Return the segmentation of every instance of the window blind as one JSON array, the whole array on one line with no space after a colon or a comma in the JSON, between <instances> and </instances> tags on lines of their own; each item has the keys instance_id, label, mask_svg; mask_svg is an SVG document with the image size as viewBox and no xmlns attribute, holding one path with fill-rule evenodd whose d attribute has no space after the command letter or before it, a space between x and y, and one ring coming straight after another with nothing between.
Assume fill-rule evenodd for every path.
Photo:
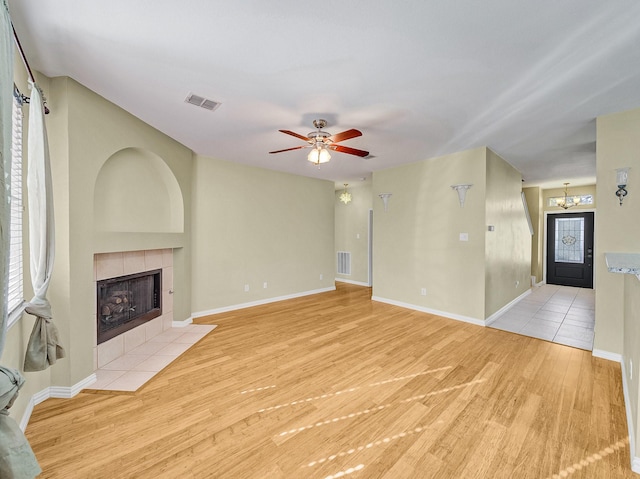
<instances>
[{"instance_id":1,"label":"window blind","mask_svg":"<svg viewBox=\"0 0 640 479\"><path fill-rule=\"evenodd\" d=\"M21 104L16 98L13 105L12 126L12 141L11 150L12 160L11 164L10 225L10 248L8 294L8 311L10 315L24 303L23 284L23 204L22 190L23 182L22 147L22 127L23 120Z\"/></svg>"}]
</instances>

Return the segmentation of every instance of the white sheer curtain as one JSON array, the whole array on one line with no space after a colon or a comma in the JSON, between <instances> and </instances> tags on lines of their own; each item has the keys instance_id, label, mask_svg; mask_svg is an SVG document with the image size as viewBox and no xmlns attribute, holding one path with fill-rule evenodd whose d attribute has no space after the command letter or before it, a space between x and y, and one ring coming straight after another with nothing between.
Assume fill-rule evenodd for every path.
<instances>
[{"instance_id":1,"label":"white sheer curtain","mask_svg":"<svg viewBox=\"0 0 640 479\"><path fill-rule=\"evenodd\" d=\"M30 267L34 296L26 307L26 312L37 317L27 348L24 365L24 371L38 371L46 369L65 354L64 349L60 346L57 329L53 323L50 303L46 297L54 262L54 238L55 234L52 185L47 135L44 118L44 110L42 94L37 84L32 83L28 136L28 167L27 178L29 218Z\"/></svg>"},{"instance_id":2,"label":"white sheer curtain","mask_svg":"<svg viewBox=\"0 0 640 479\"><path fill-rule=\"evenodd\" d=\"M0 357L4 348L7 323L7 296L8 276L10 208L9 204L10 192L11 152L11 113L13 98L13 50L12 29L6 0L0 0L0 296Z\"/></svg>"}]
</instances>

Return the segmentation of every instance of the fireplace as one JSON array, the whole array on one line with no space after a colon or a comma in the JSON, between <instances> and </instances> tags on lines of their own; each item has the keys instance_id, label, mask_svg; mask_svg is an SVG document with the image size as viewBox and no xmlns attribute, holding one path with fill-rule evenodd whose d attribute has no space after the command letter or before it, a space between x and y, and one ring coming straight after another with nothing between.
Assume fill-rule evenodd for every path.
<instances>
[{"instance_id":1,"label":"fireplace","mask_svg":"<svg viewBox=\"0 0 640 479\"><path fill-rule=\"evenodd\" d=\"M97 282L97 344L100 344L157 317L162 314L162 270L158 269L135 274L102 280Z\"/></svg>"}]
</instances>

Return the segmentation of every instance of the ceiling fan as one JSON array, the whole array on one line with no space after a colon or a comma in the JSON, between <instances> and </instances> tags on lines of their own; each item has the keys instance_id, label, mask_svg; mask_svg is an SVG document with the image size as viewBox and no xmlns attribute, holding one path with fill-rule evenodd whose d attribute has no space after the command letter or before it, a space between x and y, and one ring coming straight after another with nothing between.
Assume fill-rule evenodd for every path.
<instances>
[{"instance_id":1,"label":"ceiling fan","mask_svg":"<svg viewBox=\"0 0 640 479\"><path fill-rule=\"evenodd\" d=\"M326 120L322 119L313 120L313 124L317 129L317 131L310 132L306 137L289 130L278 130L281 132L298 138L308 143L307 145L269 152L271 154L307 148L313 148L307 158L311 162L318 165L329 161L331 157L328 150L332 150L348 154L364 157L369 155L368 151L361 150L340 145L337 145L337 143L356 137L362 136L362 132L356 129L352 129L333 135L322 130L327 124Z\"/></svg>"}]
</instances>

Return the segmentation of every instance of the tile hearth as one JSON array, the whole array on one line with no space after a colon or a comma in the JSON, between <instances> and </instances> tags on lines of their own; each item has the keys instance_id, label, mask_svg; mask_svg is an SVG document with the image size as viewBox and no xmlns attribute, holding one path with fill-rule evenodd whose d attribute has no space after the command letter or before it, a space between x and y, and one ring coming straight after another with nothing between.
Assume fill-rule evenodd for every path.
<instances>
[{"instance_id":1,"label":"tile hearth","mask_svg":"<svg viewBox=\"0 0 640 479\"><path fill-rule=\"evenodd\" d=\"M93 390L126 391L132 392L137 390L167 366L214 329L216 325L205 325L191 324L185 327L173 327L153 337L146 342L108 363L96 370L97 381L86 389Z\"/></svg>"}]
</instances>

